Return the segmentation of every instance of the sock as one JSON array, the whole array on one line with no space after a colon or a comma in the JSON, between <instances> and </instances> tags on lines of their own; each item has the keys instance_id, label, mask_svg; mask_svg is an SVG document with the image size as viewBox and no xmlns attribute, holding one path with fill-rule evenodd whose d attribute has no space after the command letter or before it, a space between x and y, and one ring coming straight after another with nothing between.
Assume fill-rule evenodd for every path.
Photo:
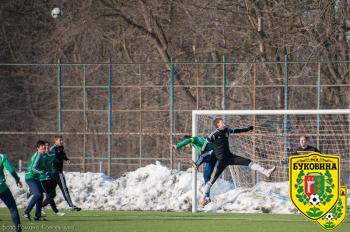
<instances>
[{"instance_id":1,"label":"sock","mask_svg":"<svg viewBox=\"0 0 350 232\"><path fill-rule=\"evenodd\" d=\"M249 165L249 167L253 170L257 171L265 175L266 175L267 170L258 164L253 162L252 161Z\"/></svg>"},{"instance_id":2,"label":"sock","mask_svg":"<svg viewBox=\"0 0 350 232\"><path fill-rule=\"evenodd\" d=\"M212 184L209 180L206 185L204 187L203 191L203 195L204 197L209 196L210 190L212 186Z\"/></svg>"}]
</instances>

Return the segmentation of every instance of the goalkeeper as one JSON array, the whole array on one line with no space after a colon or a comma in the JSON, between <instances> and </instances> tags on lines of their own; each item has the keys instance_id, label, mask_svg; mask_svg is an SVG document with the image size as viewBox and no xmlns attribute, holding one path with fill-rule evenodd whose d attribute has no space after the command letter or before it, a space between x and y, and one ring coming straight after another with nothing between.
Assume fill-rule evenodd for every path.
<instances>
[{"instance_id":1,"label":"goalkeeper","mask_svg":"<svg viewBox=\"0 0 350 232\"><path fill-rule=\"evenodd\" d=\"M213 155L213 144L209 143L204 150L202 152L202 148L206 141L206 139L202 137L191 137L190 135L186 135L183 137L183 141L180 142L175 145L171 145L175 149L179 149L190 144L199 152L201 153L195 163L192 159L191 164L198 170L199 166L205 163L203 174L204 184L206 184L210 179L212 173L214 169L216 161L217 161L215 155Z\"/></svg>"},{"instance_id":2,"label":"goalkeeper","mask_svg":"<svg viewBox=\"0 0 350 232\"><path fill-rule=\"evenodd\" d=\"M270 169L266 169L262 167L258 164L249 159L236 155L231 153L229 146L229 134L247 132L253 130L253 126L245 128L230 128L226 126L222 118L215 118L213 123L216 128L217 129L207 137L206 142L203 146L202 150L205 150L207 145L208 144L212 143L214 147L213 151L218 161L213 175L209 181L206 184L204 188L204 196L200 199L200 203L203 207L210 202L209 195L211 187L227 166L232 165L238 165L249 166L253 170L255 170L263 174L268 178L275 170L275 166Z\"/></svg>"}]
</instances>

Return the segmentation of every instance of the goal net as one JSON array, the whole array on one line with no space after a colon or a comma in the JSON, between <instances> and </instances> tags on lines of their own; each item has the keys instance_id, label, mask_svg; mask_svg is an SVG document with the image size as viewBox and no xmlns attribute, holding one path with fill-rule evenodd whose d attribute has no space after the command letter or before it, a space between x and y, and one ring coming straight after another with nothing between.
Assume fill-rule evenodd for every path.
<instances>
[{"instance_id":1,"label":"goal net","mask_svg":"<svg viewBox=\"0 0 350 232\"><path fill-rule=\"evenodd\" d=\"M235 186L240 187L252 187L260 181L268 181L279 182L288 181L288 158L299 145L299 138L302 134L309 138L308 144L317 147L323 154L338 154L341 158L341 184L349 186L350 122L350 110L340 110L236 110L214 111L192 111L192 132L193 136L206 136L215 130L213 123L213 119L217 117L223 118L227 126L235 128L241 128L250 126L254 126L254 130L246 133L233 134L229 137L231 153L241 156L246 157L261 164L265 167L269 168L273 166L277 167L275 172L271 179L267 180L261 175L247 167L241 166L230 166L228 175ZM193 199L193 211L197 211L197 194L194 190ZM193 189L197 189L197 175L194 169L193 182ZM193 149L192 156L193 160L196 160L198 153Z\"/></svg>"}]
</instances>

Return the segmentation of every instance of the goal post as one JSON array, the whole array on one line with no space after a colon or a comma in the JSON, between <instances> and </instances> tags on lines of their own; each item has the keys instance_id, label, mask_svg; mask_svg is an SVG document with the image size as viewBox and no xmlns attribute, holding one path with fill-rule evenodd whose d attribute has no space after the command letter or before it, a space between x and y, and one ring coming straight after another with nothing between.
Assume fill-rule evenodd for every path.
<instances>
[{"instance_id":1,"label":"goal post","mask_svg":"<svg viewBox=\"0 0 350 232\"><path fill-rule=\"evenodd\" d=\"M238 128L246 127L251 125L255 126L253 132L230 135L230 149L235 154L249 158L266 166L277 166L276 177L271 180L275 182L288 181L287 164L283 162L287 159L290 154L292 149L297 147L299 142L298 138L301 134L310 137L310 144L316 146L325 154L339 154L341 157L341 171L344 176L342 184L349 186L349 178L350 130L350 109L333 109L317 110L312 109L308 110L196 110L192 111L192 136L206 136L215 129L212 122L215 117L222 117L227 125L231 127ZM253 174L252 171L240 166L234 166L236 176L234 181L236 186L249 187L259 182L261 177ZM193 191L192 200L192 212L198 211L197 172L193 167L192 176L192 187ZM192 159L196 161L198 154L194 148L192 148Z\"/></svg>"}]
</instances>

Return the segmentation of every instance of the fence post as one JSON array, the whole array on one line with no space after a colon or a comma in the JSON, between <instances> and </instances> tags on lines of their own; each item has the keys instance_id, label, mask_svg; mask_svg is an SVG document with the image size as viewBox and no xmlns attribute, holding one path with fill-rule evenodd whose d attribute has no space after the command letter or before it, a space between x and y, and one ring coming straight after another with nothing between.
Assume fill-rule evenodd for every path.
<instances>
[{"instance_id":1,"label":"fence post","mask_svg":"<svg viewBox=\"0 0 350 232\"><path fill-rule=\"evenodd\" d=\"M321 74L321 63L318 63L318 67L317 82L317 109L320 109L320 105L321 89L321 82L320 78ZM317 148L319 148L320 144L319 139L320 123L320 116L318 113L317 118Z\"/></svg>"},{"instance_id":2,"label":"fence post","mask_svg":"<svg viewBox=\"0 0 350 232\"><path fill-rule=\"evenodd\" d=\"M256 63L254 63L253 66L253 79L252 90L253 110L256 110L256 71ZM253 138L253 156L255 159L256 155L256 133L254 129L253 133L254 137ZM255 171L255 184L259 183L260 181L260 176L259 172ZM253 125L255 129L256 127L256 115L254 115L253 120Z\"/></svg>"},{"instance_id":3,"label":"fence post","mask_svg":"<svg viewBox=\"0 0 350 232\"><path fill-rule=\"evenodd\" d=\"M288 54L285 55L284 64L284 109L287 110L288 108ZM283 127L284 143L284 156L287 160L288 157L287 150L287 143L288 125L288 116L286 115L284 115Z\"/></svg>"},{"instance_id":4,"label":"fence post","mask_svg":"<svg viewBox=\"0 0 350 232\"><path fill-rule=\"evenodd\" d=\"M84 63L83 68L83 102L84 120L84 128L83 145L83 172L86 172L86 140L87 124L86 107L86 66Z\"/></svg>"},{"instance_id":5,"label":"fence post","mask_svg":"<svg viewBox=\"0 0 350 232\"><path fill-rule=\"evenodd\" d=\"M174 64L172 58L171 61L171 71L170 90L170 145L174 144L173 143L174 124ZM174 168L173 165L174 160L173 155L173 150L171 146L170 147L170 165L172 170Z\"/></svg>"},{"instance_id":6,"label":"fence post","mask_svg":"<svg viewBox=\"0 0 350 232\"><path fill-rule=\"evenodd\" d=\"M227 85L227 60L226 55L223 55L223 81L222 96L223 94L222 103L222 109L225 110L226 110L226 103L227 87L226 89Z\"/></svg>"},{"instance_id":7,"label":"fence post","mask_svg":"<svg viewBox=\"0 0 350 232\"><path fill-rule=\"evenodd\" d=\"M109 63L108 68L109 66L108 77L108 175L111 176L111 149L112 123L112 91L111 87L112 83L112 68L111 59L109 59Z\"/></svg>"},{"instance_id":8,"label":"fence post","mask_svg":"<svg viewBox=\"0 0 350 232\"><path fill-rule=\"evenodd\" d=\"M59 133L62 132L62 113L61 109L62 105L62 83L61 68L60 59L58 59L57 68L57 84L58 96L57 94L58 100L58 126L57 130Z\"/></svg>"},{"instance_id":9,"label":"fence post","mask_svg":"<svg viewBox=\"0 0 350 232\"><path fill-rule=\"evenodd\" d=\"M141 64L139 64L138 67L138 74L140 79L139 82L139 110L140 108L139 115L139 167L142 167L142 85L142 73Z\"/></svg>"},{"instance_id":10,"label":"fence post","mask_svg":"<svg viewBox=\"0 0 350 232\"><path fill-rule=\"evenodd\" d=\"M222 100L221 104L222 106L222 110L226 110L226 103L227 87L226 89L227 83L227 62L226 55L223 55L222 60ZM222 179L224 179L224 181L229 174L227 173L230 172L226 169L222 174ZM232 179L233 177L231 171L231 169L230 171ZM225 116L223 116L224 121L225 120ZM230 169L232 168L228 168Z\"/></svg>"},{"instance_id":11,"label":"fence post","mask_svg":"<svg viewBox=\"0 0 350 232\"><path fill-rule=\"evenodd\" d=\"M102 173L103 173L102 166L102 161L99 161L99 172Z\"/></svg>"}]
</instances>

